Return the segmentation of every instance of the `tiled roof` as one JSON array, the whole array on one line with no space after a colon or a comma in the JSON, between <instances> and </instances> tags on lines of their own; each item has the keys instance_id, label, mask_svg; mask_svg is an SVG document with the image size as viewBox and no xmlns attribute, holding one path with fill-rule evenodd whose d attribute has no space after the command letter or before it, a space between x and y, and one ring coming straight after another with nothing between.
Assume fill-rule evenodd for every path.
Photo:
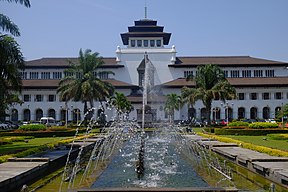
<instances>
[{"instance_id":1,"label":"tiled roof","mask_svg":"<svg viewBox=\"0 0 288 192\"><path fill-rule=\"evenodd\" d=\"M231 85L237 87L252 87L250 86L257 87L264 87L262 86L269 87L277 87L288 86L288 77L273 77L265 78L267 77L263 78L227 78ZM195 87L195 81L186 81L186 79L184 78L179 78L162 84L163 87L170 88L180 88L185 86L190 87Z\"/></svg>"},{"instance_id":2,"label":"tiled roof","mask_svg":"<svg viewBox=\"0 0 288 192\"><path fill-rule=\"evenodd\" d=\"M250 66L248 67L255 66L283 66L288 66L288 63L263 59L251 57L249 56L218 56L214 57L210 56L212 57L177 57L175 64L168 65L171 67L197 67L198 65L211 64L215 64L221 66Z\"/></svg>"},{"instance_id":3,"label":"tiled roof","mask_svg":"<svg viewBox=\"0 0 288 192\"><path fill-rule=\"evenodd\" d=\"M78 62L78 58L74 57L75 58L70 58L66 57L68 58L44 58L28 61L25 62L26 67L68 67L69 65L69 61L76 63ZM104 63L103 66L104 67L124 67L121 65L117 64L116 59L115 57L107 57L103 58Z\"/></svg>"},{"instance_id":4,"label":"tiled roof","mask_svg":"<svg viewBox=\"0 0 288 192\"><path fill-rule=\"evenodd\" d=\"M59 83L60 80L50 79L38 79L36 80L22 80L22 85L25 90L25 88L38 89L51 89L51 88L55 89L58 87ZM103 80L112 84L115 88L122 89L130 89L138 86L134 85L120 81L113 79L109 79L107 80Z\"/></svg>"}]
</instances>

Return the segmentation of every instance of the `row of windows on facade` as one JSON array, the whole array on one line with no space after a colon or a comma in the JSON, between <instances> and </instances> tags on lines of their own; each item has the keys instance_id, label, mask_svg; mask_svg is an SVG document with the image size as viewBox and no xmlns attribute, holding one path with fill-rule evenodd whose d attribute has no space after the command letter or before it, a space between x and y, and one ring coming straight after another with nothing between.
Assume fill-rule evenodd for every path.
<instances>
[{"instance_id":1,"label":"row of windows on facade","mask_svg":"<svg viewBox=\"0 0 288 192\"><path fill-rule=\"evenodd\" d=\"M148 39L142 40L136 40L132 39L131 41L130 39L130 47L162 47L162 40L158 39L159 40L146 40Z\"/></svg>"},{"instance_id":2,"label":"row of windows on facade","mask_svg":"<svg viewBox=\"0 0 288 192\"><path fill-rule=\"evenodd\" d=\"M271 97L272 93L266 92L262 93L258 93L254 92L256 93L238 93L237 95L237 99L240 100L246 100L246 95L249 94L249 99L251 100L255 100L259 99L260 95L262 95L262 100L268 100L272 99ZM38 94L36 95L34 95L34 101L36 102L40 102L44 101L44 95ZM274 94L274 98L275 100L279 100L283 99L283 93L281 92L275 92ZM55 102L56 100L56 95L52 94L47 96L47 100L45 101L51 102ZM30 102L32 97L32 96L28 94L24 94L23 97L23 101L26 102ZM288 100L288 93L287 91L286 97ZM60 99L59 99L60 102L64 101Z\"/></svg>"},{"instance_id":3,"label":"row of windows on facade","mask_svg":"<svg viewBox=\"0 0 288 192\"><path fill-rule=\"evenodd\" d=\"M241 73L241 77L240 74L240 70L231 70L230 73L230 77L229 75L229 71L225 70L224 71L224 76L227 77L235 78L244 77L248 77L246 78L252 77L252 70L242 70ZM264 77L264 74L265 76L266 77L274 77L275 75L275 74L274 70L253 70L253 77ZM193 77L194 75L194 71L184 71L184 77L187 78L188 76ZM197 75L197 70L196 73ZM265 74L264 73L262 72L265 72Z\"/></svg>"},{"instance_id":4,"label":"row of windows on facade","mask_svg":"<svg viewBox=\"0 0 288 192\"><path fill-rule=\"evenodd\" d=\"M32 72L21 72L21 79L62 79L64 75L64 77L70 76L74 76L74 74L73 73L65 72ZM102 79L108 79L109 77L109 76L108 72L93 72L94 77L96 77ZM82 73L76 73L75 76L77 78L81 78L83 76ZM52 77L51 74L51 73L52 73ZM28 76L29 73L29 78Z\"/></svg>"}]
</instances>

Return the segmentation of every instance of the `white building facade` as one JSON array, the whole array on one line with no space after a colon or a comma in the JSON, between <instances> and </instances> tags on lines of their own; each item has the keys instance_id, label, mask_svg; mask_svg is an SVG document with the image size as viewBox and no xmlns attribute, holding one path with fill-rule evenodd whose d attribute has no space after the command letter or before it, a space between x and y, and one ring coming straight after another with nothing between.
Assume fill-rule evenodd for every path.
<instances>
[{"instance_id":1,"label":"white building facade","mask_svg":"<svg viewBox=\"0 0 288 192\"><path fill-rule=\"evenodd\" d=\"M184 79L189 75L196 75L196 69L198 65L212 64L216 64L223 70L228 81L236 88L237 94L237 99L224 102L217 100L213 101L212 108L211 119L265 119L274 118L284 104L288 103L288 63L255 58L247 56L231 56L215 57L211 56L203 57L182 57L177 55L177 51L174 45L169 47L171 33L164 32L164 26L157 26L157 21L145 19L143 20L135 21L135 25L128 27L128 32L121 35L123 46L118 46L116 50L116 57L107 58L103 58L104 64L100 70L107 71L113 71L115 75L107 74L103 74L102 79L109 82L115 86L116 91L124 93L132 103L134 108L129 117L131 119L140 119L138 112L142 110L142 95L145 67L148 61L152 64L153 70L150 80L154 87L157 87L157 94L153 95L147 100L152 112L153 120L169 120L164 111L165 99L165 95L172 93L181 94L181 88L185 86L191 87L195 87L195 82ZM43 116L49 116L53 117L57 120L76 121L83 119L83 103L70 101L66 103L60 100L56 91L58 86L59 80L65 76L64 70L69 67L68 59L77 62L77 58L43 58L26 62L26 69L22 72L23 90L21 94L21 98L24 104L11 106L8 112L10 115L9 120L16 121L37 121ZM180 110L175 112L174 117L175 120L186 120L191 118L204 119L206 111L201 101L197 101L193 106L184 105ZM116 113L114 109L106 109L107 120L113 120ZM100 109L100 104L96 104L96 110Z\"/></svg>"}]
</instances>

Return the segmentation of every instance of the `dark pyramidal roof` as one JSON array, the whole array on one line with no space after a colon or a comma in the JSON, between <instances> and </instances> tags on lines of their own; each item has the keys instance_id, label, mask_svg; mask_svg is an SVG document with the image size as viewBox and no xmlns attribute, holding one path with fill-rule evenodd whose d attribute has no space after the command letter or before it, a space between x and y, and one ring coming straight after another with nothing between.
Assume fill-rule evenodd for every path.
<instances>
[{"instance_id":1,"label":"dark pyramidal roof","mask_svg":"<svg viewBox=\"0 0 288 192\"><path fill-rule=\"evenodd\" d=\"M131 37L163 37L163 39L164 45L168 45L170 40L171 34L172 33L169 33L163 32L164 27L162 26L157 26L157 21L153 20L146 19L135 21L134 20L134 24L136 25L128 27L128 32L126 33L122 33L121 35L122 41L124 45L128 45L129 39Z\"/></svg>"}]
</instances>

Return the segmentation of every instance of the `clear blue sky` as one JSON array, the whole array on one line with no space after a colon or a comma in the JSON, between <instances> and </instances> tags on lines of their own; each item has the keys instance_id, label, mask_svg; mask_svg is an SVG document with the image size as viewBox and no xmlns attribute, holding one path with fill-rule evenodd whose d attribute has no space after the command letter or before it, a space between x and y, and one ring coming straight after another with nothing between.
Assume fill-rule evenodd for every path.
<instances>
[{"instance_id":1,"label":"clear blue sky","mask_svg":"<svg viewBox=\"0 0 288 192\"><path fill-rule=\"evenodd\" d=\"M165 26L164 31L173 33L168 47L175 45L179 56L216 56L247 55L255 57L288 62L288 0L147 0L148 18L158 21L158 25ZM14 3L1 2L1 12L10 17L19 27L22 35L17 40L21 47L24 55L27 60L45 57L77 57L80 48L99 52L101 56L107 56L114 57L117 45L123 47L119 33L127 32L127 27L133 25L135 20L143 19L145 0L31 0L32 7L28 8Z\"/></svg>"}]
</instances>

